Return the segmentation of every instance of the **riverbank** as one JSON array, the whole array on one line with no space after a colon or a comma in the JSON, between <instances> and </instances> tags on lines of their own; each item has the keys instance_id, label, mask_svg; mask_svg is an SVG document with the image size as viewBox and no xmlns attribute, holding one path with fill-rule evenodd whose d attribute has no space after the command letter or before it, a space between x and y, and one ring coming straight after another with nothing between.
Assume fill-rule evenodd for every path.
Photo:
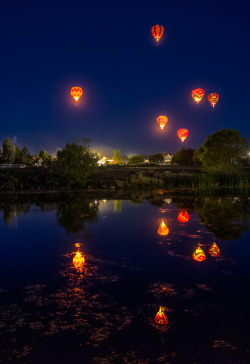
<instances>
[{"instance_id":1,"label":"riverbank","mask_svg":"<svg viewBox=\"0 0 250 364\"><path fill-rule=\"evenodd\" d=\"M161 189L165 190L174 189L192 189L227 188L250 188L250 169L246 169L237 174L231 175L214 175L202 173L200 167L160 166L144 166L140 167L118 166L99 167L97 172L88 178L84 188L70 187L65 180L57 172L44 169L35 168L18 170L8 170L0 171L0 195L8 194L57 193L68 191L84 190L93 191L101 190L108 191L116 191L122 194L132 190L150 190Z\"/></svg>"}]
</instances>

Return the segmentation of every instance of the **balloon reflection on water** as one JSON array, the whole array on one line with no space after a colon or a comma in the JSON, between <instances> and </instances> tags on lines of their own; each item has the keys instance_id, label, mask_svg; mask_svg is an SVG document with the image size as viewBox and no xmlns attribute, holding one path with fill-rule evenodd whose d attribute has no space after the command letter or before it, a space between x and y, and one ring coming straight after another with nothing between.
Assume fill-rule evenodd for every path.
<instances>
[{"instance_id":1,"label":"balloon reflection on water","mask_svg":"<svg viewBox=\"0 0 250 364\"><path fill-rule=\"evenodd\" d=\"M167 309L164 307L160 306L159 310L155 316L154 320L156 324L163 325L167 325L168 323L168 319L165 313L163 312Z\"/></svg>"},{"instance_id":2,"label":"balloon reflection on water","mask_svg":"<svg viewBox=\"0 0 250 364\"><path fill-rule=\"evenodd\" d=\"M182 223L185 223L189 221L189 215L186 211L185 209L184 211L180 211L179 215L178 216L178 221Z\"/></svg>"},{"instance_id":3,"label":"balloon reflection on water","mask_svg":"<svg viewBox=\"0 0 250 364\"><path fill-rule=\"evenodd\" d=\"M162 236L167 236L169 233L169 229L166 225L164 221L163 219L158 229L158 234Z\"/></svg>"},{"instance_id":4,"label":"balloon reflection on water","mask_svg":"<svg viewBox=\"0 0 250 364\"><path fill-rule=\"evenodd\" d=\"M73 264L76 270L77 271L81 273L82 273L84 264L85 264L85 259L81 251L79 250L78 251L73 253L74 254L75 254L73 258ZM79 249L80 248L81 244L80 243L76 243L75 246L76 247Z\"/></svg>"},{"instance_id":5,"label":"balloon reflection on water","mask_svg":"<svg viewBox=\"0 0 250 364\"><path fill-rule=\"evenodd\" d=\"M220 254L220 249L216 243L214 242L211 246L208 252L209 252L209 254L213 257L218 257Z\"/></svg>"},{"instance_id":6,"label":"balloon reflection on water","mask_svg":"<svg viewBox=\"0 0 250 364\"><path fill-rule=\"evenodd\" d=\"M204 252L200 246L201 245L198 245L194 252L192 256L195 261L200 262L204 261L206 258L206 256Z\"/></svg>"},{"instance_id":7,"label":"balloon reflection on water","mask_svg":"<svg viewBox=\"0 0 250 364\"><path fill-rule=\"evenodd\" d=\"M85 259L81 252L77 251L79 252L76 252L74 257L73 260L73 264L76 270L80 272L82 272L84 263L85 263Z\"/></svg>"}]
</instances>

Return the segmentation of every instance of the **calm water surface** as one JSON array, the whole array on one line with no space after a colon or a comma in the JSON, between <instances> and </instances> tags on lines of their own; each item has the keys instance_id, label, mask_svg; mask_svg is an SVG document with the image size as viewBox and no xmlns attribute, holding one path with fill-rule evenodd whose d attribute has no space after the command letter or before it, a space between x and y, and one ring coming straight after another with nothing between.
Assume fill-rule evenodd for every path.
<instances>
[{"instance_id":1,"label":"calm water surface","mask_svg":"<svg viewBox=\"0 0 250 364\"><path fill-rule=\"evenodd\" d=\"M144 363L250 363L250 233L248 228L250 215L250 198L230 196L182 197L159 195L144 199L138 195L130 200L103 200L80 196L74 196L54 202L46 201L10 203L5 202L0 205L1 252L0 257L0 362L4 363ZM169 322L163 326L155 322L155 317L161 305ZM210 256L209 250L214 241L219 249ZM194 260L194 253L199 244L203 252Z\"/></svg>"}]
</instances>

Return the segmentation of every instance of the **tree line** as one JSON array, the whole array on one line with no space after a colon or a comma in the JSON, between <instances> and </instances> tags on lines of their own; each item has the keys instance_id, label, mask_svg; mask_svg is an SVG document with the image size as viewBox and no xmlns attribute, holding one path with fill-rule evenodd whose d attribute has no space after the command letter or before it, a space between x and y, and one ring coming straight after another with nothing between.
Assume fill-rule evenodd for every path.
<instances>
[{"instance_id":1,"label":"tree line","mask_svg":"<svg viewBox=\"0 0 250 364\"><path fill-rule=\"evenodd\" d=\"M53 161L53 157L45 150L41 150L38 154L33 155L29 150L27 146L21 147L17 145L16 138L11 139L7 137L3 139L2 145L2 149L0 149L0 163L3 164L9 163L10 164L25 164L29 166L35 165L40 159L42 165L47 167L49 163Z\"/></svg>"},{"instance_id":2,"label":"tree line","mask_svg":"<svg viewBox=\"0 0 250 364\"><path fill-rule=\"evenodd\" d=\"M35 155L31 154L26 146L19 148L15 141L8 138L4 138L0 155L0 159L2 163L25 163L32 166L38 159L42 161L43 166L48 167L53 161L53 170L67 186L85 186L88 177L97 171L97 162L99 158L96 154L91 152L89 144L91 142L86 138L75 138L72 143L67 143L63 149L58 149L55 159L44 150ZM209 136L201 146L201 147L195 150L190 148L182 148L173 156L172 163L185 166L190 165L200 165L203 171L209 173L231 174L236 173L244 166L249 165L250 156L249 152L247 139L241 137L237 130L223 129ZM148 157L150 163L158 164L164 162L164 157L162 153L158 153ZM128 159L128 163L132 165L143 164L144 158L138 154ZM114 149L113 161L117 164L123 164L123 160L118 149Z\"/></svg>"},{"instance_id":3,"label":"tree line","mask_svg":"<svg viewBox=\"0 0 250 364\"><path fill-rule=\"evenodd\" d=\"M172 159L171 164L184 166L201 165L203 172L214 173L220 173L227 174L234 173L240 170L242 167L250 165L250 152L248 148L248 142L246 138L242 138L238 130L223 129L216 132L209 136L200 147L196 149L186 148L184 147L174 154ZM161 164L164 160L164 156L160 153L153 155L148 158L150 163ZM144 158L138 154L128 159L128 163L134 165L142 164L144 162Z\"/></svg>"}]
</instances>

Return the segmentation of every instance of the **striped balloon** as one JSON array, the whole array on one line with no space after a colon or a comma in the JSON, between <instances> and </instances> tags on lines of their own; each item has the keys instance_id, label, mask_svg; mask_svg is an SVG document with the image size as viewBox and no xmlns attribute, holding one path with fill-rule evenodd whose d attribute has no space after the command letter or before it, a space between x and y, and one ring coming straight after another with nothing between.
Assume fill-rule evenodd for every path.
<instances>
[{"instance_id":1,"label":"striped balloon","mask_svg":"<svg viewBox=\"0 0 250 364\"><path fill-rule=\"evenodd\" d=\"M183 143L187 137L189 133L187 129L179 129L177 132L178 137L180 138Z\"/></svg>"},{"instance_id":2,"label":"striped balloon","mask_svg":"<svg viewBox=\"0 0 250 364\"><path fill-rule=\"evenodd\" d=\"M71 95L76 102L82 97L83 91L81 87L72 87L70 92L71 94Z\"/></svg>"}]
</instances>

